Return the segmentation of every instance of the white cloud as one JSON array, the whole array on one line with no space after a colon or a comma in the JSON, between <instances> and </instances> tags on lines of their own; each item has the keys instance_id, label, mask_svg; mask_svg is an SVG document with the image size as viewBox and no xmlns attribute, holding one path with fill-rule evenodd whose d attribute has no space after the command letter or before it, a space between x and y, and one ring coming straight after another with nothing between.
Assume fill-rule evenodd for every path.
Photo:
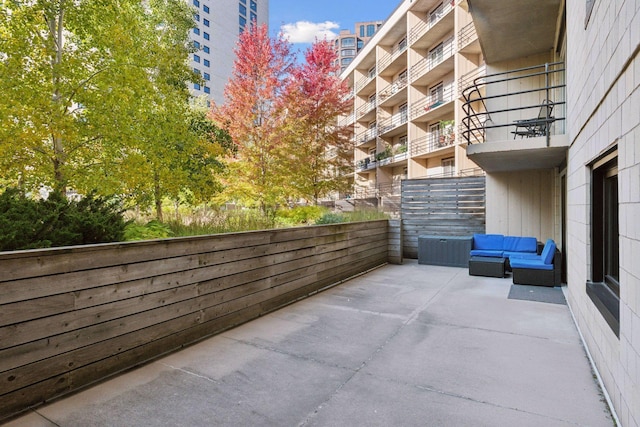
<instances>
[{"instance_id":1,"label":"white cloud","mask_svg":"<svg viewBox=\"0 0 640 427\"><path fill-rule=\"evenodd\" d=\"M327 21L319 23L315 23L307 21L300 21L293 23L285 24L281 26L281 30L285 39L287 39L292 43L313 43L316 39L321 40L326 39L330 40L336 37L337 33L331 30L339 29L339 24L331 21Z\"/></svg>"}]
</instances>

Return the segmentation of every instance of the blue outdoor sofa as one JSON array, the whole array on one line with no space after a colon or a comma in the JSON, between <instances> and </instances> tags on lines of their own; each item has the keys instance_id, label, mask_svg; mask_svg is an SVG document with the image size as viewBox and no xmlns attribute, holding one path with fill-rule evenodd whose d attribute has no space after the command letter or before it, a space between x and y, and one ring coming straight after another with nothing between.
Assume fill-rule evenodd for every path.
<instances>
[{"instance_id":1,"label":"blue outdoor sofa","mask_svg":"<svg viewBox=\"0 0 640 427\"><path fill-rule=\"evenodd\" d=\"M554 287L560 285L561 277L561 256L553 239L548 239L540 255L534 255L526 254L514 255L509 258L512 271L513 271L513 284L522 284L544 286Z\"/></svg>"},{"instance_id":2,"label":"blue outdoor sofa","mask_svg":"<svg viewBox=\"0 0 640 427\"><path fill-rule=\"evenodd\" d=\"M513 255L528 254L533 255L537 255L537 239L533 237L506 236L499 234L474 234L473 238L472 249L470 252L470 256L506 258L508 259Z\"/></svg>"}]
</instances>

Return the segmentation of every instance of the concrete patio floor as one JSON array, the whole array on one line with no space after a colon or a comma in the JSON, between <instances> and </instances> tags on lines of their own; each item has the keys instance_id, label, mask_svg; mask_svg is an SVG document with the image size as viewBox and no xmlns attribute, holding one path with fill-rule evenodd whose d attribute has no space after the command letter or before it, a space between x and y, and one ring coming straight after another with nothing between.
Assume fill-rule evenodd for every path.
<instances>
[{"instance_id":1,"label":"concrete patio floor","mask_svg":"<svg viewBox=\"0 0 640 427\"><path fill-rule=\"evenodd\" d=\"M610 426L614 425L566 305L507 299L512 280L469 276L467 269L420 265L409 259L402 265L387 265L324 292L53 403L13 420L7 426L403 426Z\"/></svg>"}]
</instances>

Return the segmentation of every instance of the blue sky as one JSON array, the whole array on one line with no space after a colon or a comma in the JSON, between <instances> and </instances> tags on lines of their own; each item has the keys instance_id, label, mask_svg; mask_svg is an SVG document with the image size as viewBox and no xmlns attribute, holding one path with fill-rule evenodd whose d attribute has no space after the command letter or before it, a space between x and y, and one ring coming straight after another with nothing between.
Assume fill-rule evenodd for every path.
<instances>
[{"instance_id":1,"label":"blue sky","mask_svg":"<svg viewBox=\"0 0 640 427\"><path fill-rule=\"evenodd\" d=\"M322 39L326 34L330 39L332 34L338 34L341 29L347 29L354 31L354 22L379 20L384 21L398 5L401 0L370 0L366 2L359 0L269 0L269 27L272 35L277 35L279 31L283 30L288 39L294 44L294 48L303 49L317 37Z\"/></svg>"}]
</instances>

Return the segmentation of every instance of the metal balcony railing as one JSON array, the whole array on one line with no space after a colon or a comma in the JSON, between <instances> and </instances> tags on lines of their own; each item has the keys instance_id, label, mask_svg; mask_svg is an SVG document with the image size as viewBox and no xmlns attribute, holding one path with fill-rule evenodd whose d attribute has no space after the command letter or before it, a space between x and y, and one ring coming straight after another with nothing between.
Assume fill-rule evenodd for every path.
<instances>
[{"instance_id":1,"label":"metal balcony railing","mask_svg":"<svg viewBox=\"0 0 640 427\"><path fill-rule=\"evenodd\" d=\"M454 100L454 93L455 93L453 84L443 87L442 91L437 91L417 101L412 105L411 114L411 118L413 119L439 107Z\"/></svg>"},{"instance_id":2,"label":"metal balcony railing","mask_svg":"<svg viewBox=\"0 0 640 427\"><path fill-rule=\"evenodd\" d=\"M565 68L563 62L554 62L477 77L463 91L464 101L463 108L464 113L462 139L468 143L484 143L487 139L502 140L519 137L546 137L548 147L551 135L564 133L564 123L566 116Z\"/></svg>"},{"instance_id":3,"label":"metal balcony railing","mask_svg":"<svg viewBox=\"0 0 640 427\"><path fill-rule=\"evenodd\" d=\"M460 94L462 94L463 90L473 84L474 80L480 77L484 77L486 74L486 64L479 67L460 77L458 84L458 89Z\"/></svg>"},{"instance_id":4,"label":"metal balcony railing","mask_svg":"<svg viewBox=\"0 0 640 427\"><path fill-rule=\"evenodd\" d=\"M353 113L348 116L341 118L338 122L338 126L343 127L341 126L346 126L353 123L355 120L355 113L354 115Z\"/></svg>"},{"instance_id":5,"label":"metal balcony railing","mask_svg":"<svg viewBox=\"0 0 640 427\"><path fill-rule=\"evenodd\" d=\"M405 76L398 78L381 90L379 96L382 102L388 98L392 96L403 89L407 86L408 82L406 74Z\"/></svg>"},{"instance_id":6,"label":"metal balcony railing","mask_svg":"<svg viewBox=\"0 0 640 427\"><path fill-rule=\"evenodd\" d=\"M356 170L359 171L363 171L373 169L377 168L376 167L376 160L375 155L370 155L356 162Z\"/></svg>"},{"instance_id":7,"label":"metal balcony railing","mask_svg":"<svg viewBox=\"0 0 640 427\"><path fill-rule=\"evenodd\" d=\"M358 145L363 144L369 142L373 140L378 136L378 132L377 128L371 128L359 133L356 137L356 144Z\"/></svg>"},{"instance_id":8,"label":"metal balcony railing","mask_svg":"<svg viewBox=\"0 0 640 427\"><path fill-rule=\"evenodd\" d=\"M477 39L477 35L475 27L473 21L462 28L458 33L458 49L462 49Z\"/></svg>"},{"instance_id":9,"label":"metal balcony railing","mask_svg":"<svg viewBox=\"0 0 640 427\"><path fill-rule=\"evenodd\" d=\"M407 43L405 38L404 41L400 43L395 45L391 51L380 58L377 65L377 69L381 72L389 65L399 56L404 52L405 52L407 48Z\"/></svg>"},{"instance_id":10,"label":"metal balcony railing","mask_svg":"<svg viewBox=\"0 0 640 427\"><path fill-rule=\"evenodd\" d=\"M410 70L411 80L412 82L425 74L450 57L452 57L455 52L454 45L454 40L452 36L444 42L442 50L434 51L430 52L428 56L422 59L412 66Z\"/></svg>"},{"instance_id":11,"label":"metal balcony railing","mask_svg":"<svg viewBox=\"0 0 640 427\"><path fill-rule=\"evenodd\" d=\"M426 135L412 141L411 146L411 155L412 157L429 153L439 149L447 147L455 144L455 133L431 132Z\"/></svg>"},{"instance_id":12,"label":"metal balcony railing","mask_svg":"<svg viewBox=\"0 0 640 427\"><path fill-rule=\"evenodd\" d=\"M368 101L364 104L359 107L356 112L356 116L359 118L363 116L371 111L376 108L377 104L377 101L374 97L372 100Z\"/></svg>"},{"instance_id":13,"label":"metal balcony railing","mask_svg":"<svg viewBox=\"0 0 640 427\"><path fill-rule=\"evenodd\" d=\"M408 115L407 111L401 111L389 117L378 122L378 128L379 136L394 129L408 121Z\"/></svg>"},{"instance_id":14,"label":"metal balcony railing","mask_svg":"<svg viewBox=\"0 0 640 427\"><path fill-rule=\"evenodd\" d=\"M355 87L355 93L357 93L370 82L375 78L375 74L372 75L364 76L357 81Z\"/></svg>"},{"instance_id":15,"label":"metal balcony railing","mask_svg":"<svg viewBox=\"0 0 640 427\"><path fill-rule=\"evenodd\" d=\"M414 43L419 39L429 30L441 20L448 12L452 10L455 3L454 1L447 1L440 7L430 13L426 15L425 20L414 26L410 32L408 37L410 46Z\"/></svg>"}]
</instances>

